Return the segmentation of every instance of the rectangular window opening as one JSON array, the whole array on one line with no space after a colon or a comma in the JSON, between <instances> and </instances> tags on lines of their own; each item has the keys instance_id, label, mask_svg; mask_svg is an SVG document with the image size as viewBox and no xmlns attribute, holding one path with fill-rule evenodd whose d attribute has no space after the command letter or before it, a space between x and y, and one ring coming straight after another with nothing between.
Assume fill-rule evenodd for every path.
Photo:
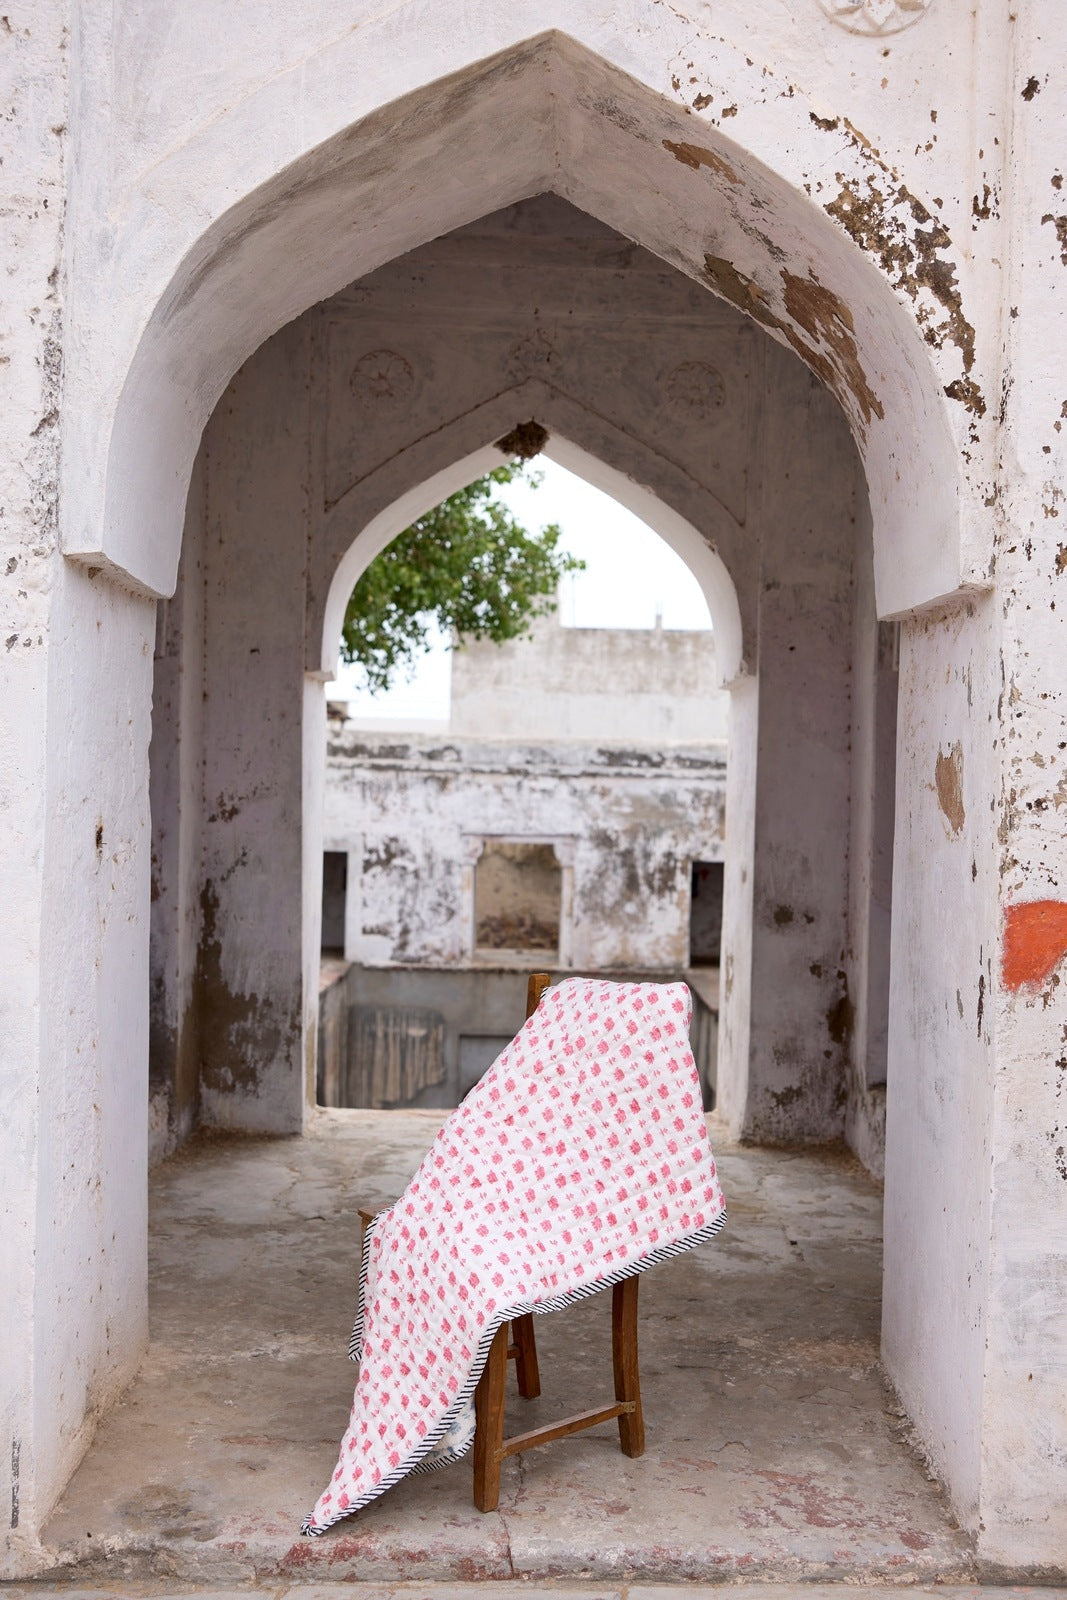
<instances>
[{"instance_id":1,"label":"rectangular window opening","mask_svg":"<svg viewBox=\"0 0 1067 1600\"><path fill-rule=\"evenodd\" d=\"M724 885L724 863L695 861L692 863L689 956L689 965L695 967L719 967L721 954Z\"/></svg>"},{"instance_id":2,"label":"rectangular window opening","mask_svg":"<svg viewBox=\"0 0 1067 1600\"><path fill-rule=\"evenodd\" d=\"M486 841L475 869L474 897L475 951L481 957L521 955L552 960L558 959L562 900L562 868L552 843L517 842L491 839Z\"/></svg>"},{"instance_id":3,"label":"rectangular window opening","mask_svg":"<svg viewBox=\"0 0 1067 1600\"><path fill-rule=\"evenodd\" d=\"M348 859L346 851L325 851L323 858L321 949L323 954L339 956L344 955Z\"/></svg>"}]
</instances>

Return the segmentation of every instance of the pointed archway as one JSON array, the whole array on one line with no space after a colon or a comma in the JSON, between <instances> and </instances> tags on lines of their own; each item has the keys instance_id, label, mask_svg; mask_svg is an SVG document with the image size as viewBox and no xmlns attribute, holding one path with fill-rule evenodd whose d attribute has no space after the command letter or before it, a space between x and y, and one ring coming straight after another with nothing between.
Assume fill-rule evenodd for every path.
<instances>
[{"instance_id":1,"label":"pointed archway","mask_svg":"<svg viewBox=\"0 0 1067 1600\"><path fill-rule=\"evenodd\" d=\"M195 227L183 205L161 206L150 226L140 214L116 253L117 273L137 288L122 301L119 335L99 370L71 372L71 482L80 514L65 525L66 553L94 575L104 569L137 594L112 632L142 713L147 702L144 597L168 594L175 582L189 474L205 423L232 375L281 327L319 299L423 241L524 195L554 190L631 236L797 354L823 386L812 406L840 404L862 457L870 501L878 609L903 614L980 586L987 566L977 521L961 498L960 447L983 412L946 233L903 184L878 201L883 214L872 221L857 201L883 173L878 157L797 93L757 107L742 142L690 114L573 41L553 33L421 85L360 117L319 118L316 138L284 163L267 157L262 178L233 202L223 153L233 129L227 119L183 148L184 178L167 170L156 181L195 190L194 173L220 170L225 181L205 195ZM897 1196L887 1349L965 1515L973 1516L980 1476L981 1273L964 1305L945 1290L964 1245L947 1224L920 1255L907 1250L916 1229L915 1207L939 1217L956 1193L977 1133L923 1101L919 1123L902 1125L889 1183ZM904 663L905 695L917 704L964 647L931 622L913 628ZM896 987L898 1057L924 1059L923 972ZM145 1044L142 1027L132 1027L108 1080L109 1108L135 1103ZM900 954L944 962L943 929L913 894ZM941 268L907 282L897 272L901 252L879 252L878 236L887 214L906 221L905 264L921 250ZM824 205L804 194L806 151L825 139L840 188ZM924 1374L922 1351L940 1341L966 1352L951 1373ZM920 829L899 858L898 881L912 890L923 874ZM924 749L943 732L952 752L958 700L938 706ZM985 769L961 748L950 760L957 787ZM58 1445L41 1467L44 1498L63 1472ZM113 961L98 978L103 993L120 992L126 973ZM130 836L144 825L143 796L126 796ZM907 792L923 792L929 778L915 764L901 776ZM121 1251L136 1256L140 1216L130 1216ZM129 1306L127 1327L139 1328L143 1307ZM397 201L396 171L406 173L405 198ZM978 600L966 620L984 627Z\"/></svg>"}]
</instances>

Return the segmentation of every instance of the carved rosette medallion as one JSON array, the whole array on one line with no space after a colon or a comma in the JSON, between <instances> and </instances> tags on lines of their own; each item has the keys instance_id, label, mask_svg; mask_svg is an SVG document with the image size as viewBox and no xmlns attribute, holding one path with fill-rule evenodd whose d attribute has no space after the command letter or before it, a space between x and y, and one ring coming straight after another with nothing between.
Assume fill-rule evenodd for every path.
<instances>
[{"instance_id":1,"label":"carved rosette medallion","mask_svg":"<svg viewBox=\"0 0 1067 1600\"><path fill-rule=\"evenodd\" d=\"M511 352L508 363L509 370L518 376L533 373L543 374L559 362L559 354L550 337L541 329L536 329L518 342Z\"/></svg>"},{"instance_id":2,"label":"carved rosette medallion","mask_svg":"<svg viewBox=\"0 0 1067 1600\"><path fill-rule=\"evenodd\" d=\"M663 381L663 387L667 398L673 407L700 422L709 422L724 404L726 396L725 383L720 373L709 364L698 362L685 362L667 373Z\"/></svg>"},{"instance_id":3,"label":"carved rosette medallion","mask_svg":"<svg viewBox=\"0 0 1067 1600\"><path fill-rule=\"evenodd\" d=\"M404 402L412 393L415 381L413 368L408 360L394 351L383 349L368 352L361 357L353 369L350 380L350 388L355 399L366 408L391 408Z\"/></svg>"},{"instance_id":4,"label":"carved rosette medallion","mask_svg":"<svg viewBox=\"0 0 1067 1600\"><path fill-rule=\"evenodd\" d=\"M818 0L821 7L831 19L850 31L871 36L882 36L900 31L911 26L924 15L933 0Z\"/></svg>"}]
</instances>

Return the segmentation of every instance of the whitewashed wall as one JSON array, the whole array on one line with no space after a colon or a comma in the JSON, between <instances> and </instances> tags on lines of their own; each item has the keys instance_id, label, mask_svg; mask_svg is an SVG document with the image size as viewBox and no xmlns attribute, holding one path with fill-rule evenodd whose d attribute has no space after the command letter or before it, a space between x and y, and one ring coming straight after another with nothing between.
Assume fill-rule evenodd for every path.
<instances>
[{"instance_id":1,"label":"whitewashed wall","mask_svg":"<svg viewBox=\"0 0 1067 1600\"><path fill-rule=\"evenodd\" d=\"M154 605L60 559L59 540L70 519L60 494L64 372L73 338L69 315L69 127L78 95L77 68L71 69L70 7L47 2L5 14L0 62L5 120L0 185L5 260L0 349L3 442L0 448L0 567L4 613L0 697L3 977L0 989L0 1168L3 1178L0 1422L0 1502L4 1507L2 1571L30 1569L41 1522L105 1409L134 1371L146 1337L146 1078L122 1072L124 1062L145 1059L147 1040L146 910L148 887L147 749Z\"/></svg>"},{"instance_id":2,"label":"whitewashed wall","mask_svg":"<svg viewBox=\"0 0 1067 1600\"><path fill-rule=\"evenodd\" d=\"M541 741L578 740L617 744L624 747L727 742L730 694L721 688L713 634L703 630L564 628L558 612L536 622L528 636L498 646L489 641L470 641L452 654L450 734Z\"/></svg>"},{"instance_id":3,"label":"whitewashed wall","mask_svg":"<svg viewBox=\"0 0 1067 1600\"><path fill-rule=\"evenodd\" d=\"M150 947L149 1152L152 1161L172 1152L196 1126L200 1107L200 1020L197 985L202 930L201 881L204 757L204 602L205 465L201 455L194 469L187 505L181 580L174 596L157 607L150 760L150 802L152 821L152 902Z\"/></svg>"},{"instance_id":4,"label":"whitewashed wall","mask_svg":"<svg viewBox=\"0 0 1067 1600\"><path fill-rule=\"evenodd\" d=\"M688 964L691 861L723 859L725 750L680 746L668 751L606 746L424 736L371 735L339 725L329 731L323 845L349 854L348 895L359 903L349 914L345 956L366 965L468 966L474 959L474 881L478 854L486 837L545 840L553 843L564 872L560 964L577 971L650 969L676 971Z\"/></svg>"}]
</instances>

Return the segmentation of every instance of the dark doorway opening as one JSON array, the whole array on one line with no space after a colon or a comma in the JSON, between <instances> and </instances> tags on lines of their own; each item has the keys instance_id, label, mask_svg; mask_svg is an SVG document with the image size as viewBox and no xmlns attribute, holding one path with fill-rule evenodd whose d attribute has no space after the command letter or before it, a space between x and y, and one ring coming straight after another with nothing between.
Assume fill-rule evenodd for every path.
<instances>
[{"instance_id":1,"label":"dark doorway opening","mask_svg":"<svg viewBox=\"0 0 1067 1600\"><path fill-rule=\"evenodd\" d=\"M324 953L341 956L344 952L348 861L346 851L325 851L323 858L321 948Z\"/></svg>"},{"instance_id":2,"label":"dark doorway opening","mask_svg":"<svg viewBox=\"0 0 1067 1600\"><path fill-rule=\"evenodd\" d=\"M691 883L690 938L690 966L704 966L717 967L720 962L723 914L724 866L723 862L708 862L694 861L692 865Z\"/></svg>"}]
</instances>

